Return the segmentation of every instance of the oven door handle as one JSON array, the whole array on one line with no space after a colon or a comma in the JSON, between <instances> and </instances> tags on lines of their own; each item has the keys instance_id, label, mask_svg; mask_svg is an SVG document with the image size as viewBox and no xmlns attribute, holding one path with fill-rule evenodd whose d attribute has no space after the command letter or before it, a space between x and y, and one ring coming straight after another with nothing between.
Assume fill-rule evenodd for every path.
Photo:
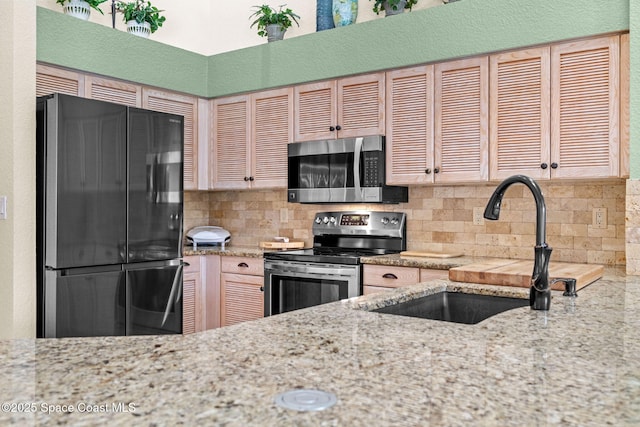
<instances>
[{"instance_id":1,"label":"oven door handle","mask_svg":"<svg viewBox=\"0 0 640 427\"><path fill-rule=\"evenodd\" d=\"M307 265L303 266L279 266L265 269L266 273L281 275L289 273L317 274L327 276L343 276L352 275L355 269L354 267L338 267L334 266L328 267L315 267Z\"/></svg>"}]
</instances>

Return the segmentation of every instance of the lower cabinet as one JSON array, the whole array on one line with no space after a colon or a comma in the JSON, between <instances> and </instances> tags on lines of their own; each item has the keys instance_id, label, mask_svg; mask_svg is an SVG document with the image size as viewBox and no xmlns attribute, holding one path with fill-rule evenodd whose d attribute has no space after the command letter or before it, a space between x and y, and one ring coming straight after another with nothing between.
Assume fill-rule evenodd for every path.
<instances>
[{"instance_id":1,"label":"lower cabinet","mask_svg":"<svg viewBox=\"0 0 640 427\"><path fill-rule=\"evenodd\" d=\"M220 326L227 326L264 317L264 304L263 275L264 263L262 258L255 258L224 256L221 259L220 300Z\"/></svg>"},{"instance_id":2,"label":"lower cabinet","mask_svg":"<svg viewBox=\"0 0 640 427\"><path fill-rule=\"evenodd\" d=\"M448 270L425 269L416 267L403 267L366 264L363 269L363 291L364 295L385 291L395 288L413 285L425 281L436 279L448 279Z\"/></svg>"},{"instance_id":3,"label":"lower cabinet","mask_svg":"<svg viewBox=\"0 0 640 427\"><path fill-rule=\"evenodd\" d=\"M220 256L216 255L208 255L206 256L190 256L184 257L185 267L183 273L183 335L219 327L220 323Z\"/></svg>"}]
</instances>

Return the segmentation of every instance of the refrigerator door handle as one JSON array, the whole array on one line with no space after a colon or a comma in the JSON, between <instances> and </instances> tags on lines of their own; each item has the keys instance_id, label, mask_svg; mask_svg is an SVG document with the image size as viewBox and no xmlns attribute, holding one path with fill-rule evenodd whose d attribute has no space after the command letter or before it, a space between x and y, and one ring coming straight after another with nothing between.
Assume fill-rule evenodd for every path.
<instances>
[{"instance_id":1,"label":"refrigerator door handle","mask_svg":"<svg viewBox=\"0 0 640 427\"><path fill-rule=\"evenodd\" d=\"M181 295L182 279L181 281L182 275L183 265L181 264L177 269L174 278L169 298L168 299L161 326L164 326L167 320L174 298L175 297L177 303L179 300L179 296ZM175 294L178 293L178 296Z\"/></svg>"}]
</instances>

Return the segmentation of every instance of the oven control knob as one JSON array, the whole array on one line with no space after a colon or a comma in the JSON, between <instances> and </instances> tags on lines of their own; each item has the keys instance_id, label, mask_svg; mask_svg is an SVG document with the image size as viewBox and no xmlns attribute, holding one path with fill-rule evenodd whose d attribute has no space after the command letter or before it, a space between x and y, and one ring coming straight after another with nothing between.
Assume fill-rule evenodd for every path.
<instances>
[{"instance_id":1,"label":"oven control knob","mask_svg":"<svg viewBox=\"0 0 640 427\"><path fill-rule=\"evenodd\" d=\"M381 220L382 224L387 225L389 222L389 218L387 217L383 217Z\"/></svg>"},{"instance_id":2,"label":"oven control knob","mask_svg":"<svg viewBox=\"0 0 640 427\"><path fill-rule=\"evenodd\" d=\"M332 216L329 221L330 221L331 224L336 224L337 220L336 218Z\"/></svg>"},{"instance_id":3,"label":"oven control knob","mask_svg":"<svg viewBox=\"0 0 640 427\"><path fill-rule=\"evenodd\" d=\"M390 221L392 225L397 225L399 223L399 219L396 217L392 217Z\"/></svg>"},{"instance_id":4,"label":"oven control knob","mask_svg":"<svg viewBox=\"0 0 640 427\"><path fill-rule=\"evenodd\" d=\"M328 224L329 222L329 218L325 216L322 221L324 224Z\"/></svg>"},{"instance_id":5,"label":"oven control knob","mask_svg":"<svg viewBox=\"0 0 640 427\"><path fill-rule=\"evenodd\" d=\"M316 224L320 224L322 221L322 220L319 216L315 218L315 222Z\"/></svg>"}]
</instances>

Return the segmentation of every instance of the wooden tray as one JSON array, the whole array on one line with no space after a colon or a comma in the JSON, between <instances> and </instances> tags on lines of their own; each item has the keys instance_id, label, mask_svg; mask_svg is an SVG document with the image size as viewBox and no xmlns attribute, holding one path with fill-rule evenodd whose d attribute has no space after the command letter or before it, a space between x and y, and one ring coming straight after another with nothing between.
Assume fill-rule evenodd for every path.
<instances>
[{"instance_id":1,"label":"wooden tray","mask_svg":"<svg viewBox=\"0 0 640 427\"><path fill-rule=\"evenodd\" d=\"M462 253L443 253L424 251L404 251L400 253L400 257L419 257L442 258L450 258L459 257L463 255Z\"/></svg>"},{"instance_id":2,"label":"wooden tray","mask_svg":"<svg viewBox=\"0 0 640 427\"><path fill-rule=\"evenodd\" d=\"M306 244L302 241L291 241L287 242L277 241L263 241L259 243L259 248L272 249L288 249L303 248Z\"/></svg>"}]
</instances>

